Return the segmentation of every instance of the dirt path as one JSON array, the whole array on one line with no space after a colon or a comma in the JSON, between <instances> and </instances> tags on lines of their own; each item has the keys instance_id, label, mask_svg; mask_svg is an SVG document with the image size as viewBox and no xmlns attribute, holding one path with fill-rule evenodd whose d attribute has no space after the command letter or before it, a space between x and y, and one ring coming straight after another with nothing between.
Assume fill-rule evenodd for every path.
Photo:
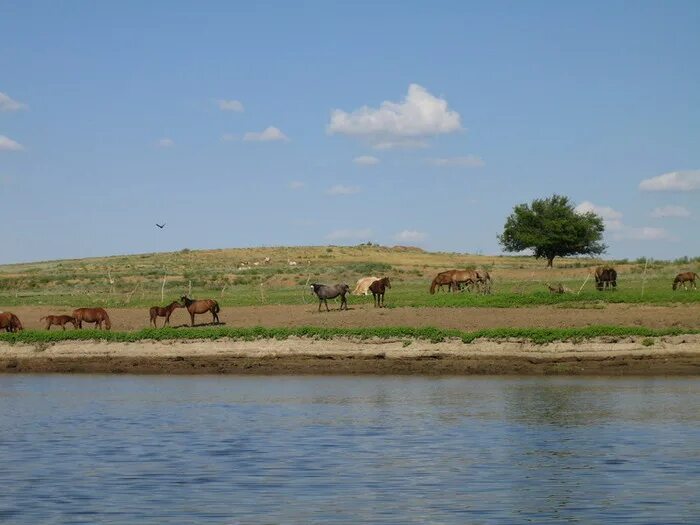
<instances>
[{"instance_id":1,"label":"dirt path","mask_svg":"<svg viewBox=\"0 0 700 525\"><path fill-rule=\"evenodd\" d=\"M399 308L375 309L369 305L355 306L348 311L316 312L316 305L275 305L255 307L226 307L221 309L220 318L226 326L237 327L261 326L274 327L314 326L335 327L409 326L414 327L428 326L466 330L500 327L578 327L595 325L643 326L657 328L669 327L700 328L700 305L664 306L613 304L601 308L584 308L580 309L543 306L524 308ZM144 308L131 309L108 309L114 330L133 330L148 327L148 311ZM55 307L0 307L0 311L12 311L18 315L26 328L44 328L38 318L48 314L70 313L70 309ZM181 326L189 323L189 315L181 308L172 315L171 322L172 326ZM205 324L211 321L211 315L197 316L197 322Z\"/></svg>"},{"instance_id":2,"label":"dirt path","mask_svg":"<svg viewBox=\"0 0 700 525\"><path fill-rule=\"evenodd\" d=\"M593 340L583 343L563 342L540 345L520 342L479 340L468 345L456 340L434 344L424 341L413 341L407 347L404 340L358 340L338 339L326 341L298 338L284 340L236 341L227 340L207 341L146 341L135 343L109 343L97 341L68 341L49 346L0 343L0 373L50 372L194 374L413 374L438 375L497 374L638 375L700 375L700 335L689 335L657 338L651 347L644 338L629 338L616 342Z\"/></svg>"}]
</instances>

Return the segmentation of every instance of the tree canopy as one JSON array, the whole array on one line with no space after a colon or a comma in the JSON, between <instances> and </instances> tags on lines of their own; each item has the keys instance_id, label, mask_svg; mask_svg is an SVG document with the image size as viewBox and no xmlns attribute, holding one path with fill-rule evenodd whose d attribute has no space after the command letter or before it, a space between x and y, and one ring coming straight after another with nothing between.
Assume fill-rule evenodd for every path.
<instances>
[{"instance_id":1,"label":"tree canopy","mask_svg":"<svg viewBox=\"0 0 700 525\"><path fill-rule=\"evenodd\" d=\"M507 252L517 252L529 249L533 250L535 258L547 258L547 266L551 267L555 257L578 255L600 255L608 248L601 242L604 229L603 219L593 212L577 213L568 197L555 194L549 198L533 200L531 204L520 204L514 207L513 213L507 218L502 235L497 238Z\"/></svg>"}]
</instances>

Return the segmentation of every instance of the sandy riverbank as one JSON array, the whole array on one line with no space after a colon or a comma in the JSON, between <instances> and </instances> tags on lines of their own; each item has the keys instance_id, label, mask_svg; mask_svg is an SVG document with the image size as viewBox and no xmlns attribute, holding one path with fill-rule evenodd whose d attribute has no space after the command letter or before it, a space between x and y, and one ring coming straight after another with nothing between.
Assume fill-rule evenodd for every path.
<instances>
[{"instance_id":1,"label":"sandy riverbank","mask_svg":"<svg viewBox=\"0 0 700 525\"><path fill-rule=\"evenodd\" d=\"M65 341L47 346L23 344L12 345L0 343L0 373L111 373L172 374L412 374L439 375L496 374L655 375L700 375L700 335L657 337L650 346L648 339L631 337L615 342L603 339L575 343L565 342L537 345L528 342L479 340L468 345L456 340L436 344L424 341L384 340L335 340L325 341L297 338L282 340L235 341L229 340L205 341L146 341L134 343L111 343L96 341Z\"/></svg>"}]
</instances>

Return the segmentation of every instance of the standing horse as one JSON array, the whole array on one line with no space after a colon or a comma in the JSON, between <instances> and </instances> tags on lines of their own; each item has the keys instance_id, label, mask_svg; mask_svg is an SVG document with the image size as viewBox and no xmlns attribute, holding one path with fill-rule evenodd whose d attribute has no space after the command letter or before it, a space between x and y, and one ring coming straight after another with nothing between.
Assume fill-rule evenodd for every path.
<instances>
[{"instance_id":1,"label":"standing horse","mask_svg":"<svg viewBox=\"0 0 700 525\"><path fill-rule=\"evenodd\" d=\"M374 301L374 306L380 308L384 307L384 295L387 288L391 289L390 281L388 277L383 278L375 281L370 285L369 289L372 293Z\"/></svg>"},{"instance_id":2,"label":"standing horse","mask_svg":"<svg viewBox=\"0 0 700 525\"><path fill-rule=\"evenodd\" d=\"M60 326L65 332L65 324L71 323L76 330L77 326L77 322L73 316L65 315L49 315L41 318L40 317L40 321L46 320L45 329L50 330L51 326L53 325Z\"/></svg>"},{"instance_id":3,"label":"standing horse","mask_svg":"<svg viewBox=\"0 0 700 525\"><path fill-rule=\"evenodd\" d=\"M443 285L448 285L449 289L452 290L452 276L455 270L450 270L438 273L431 283L430 290L430 294L435 294L436 289L441 289Z\"/></svg>"},{"instance_id":4,"label":"standing horse","mask_svg":"<svg viewBox=\"0 0 700 525\"><path fill-rule=\"evenodd\" d=\"M95 323L95 328L100 329L101 331L104 322L105 330L111 330L111 321L106 311L102 308L80 308L73 311L72 315L76 320L78 328L82 329L82 322Z\"/></svg>"},{"instance_id":5,"label":"standing horse","mask_svg":"<svg viewBox=\"0 0 700 525\"><path fill-rule=\"evenodd\" d=\"M210 311L213 317L212 322L217 324L220 323L218 315L220 308L217 301L211 299L197 300L190 299L186 296L182 296L181 300L189 312L191 319L191 325L194 326L195 314L202 314Z\"/></svg>"},{"instance_id":6,"label":"standing horse","mask_svg":"<svg viewBox=\"0 0 700 525\"><path fill-rule=\"evenodd\" d=\"M368 295L369 286L375 281L379 278L372 276L368 277L364 277L359 279L353 292L352 291L352 295Z\"/></svg>"},{"instance_id":7,"label":"standing horse","mask_svg":"<svg viewBox=\"0 0 700 525\"><path fill-rule=\"evenodd\" d=\"M328 312L329 311L327 299L332 299L341 296L341 301L340 310L347 310L348 308L346 295L350 292L350 287L346 284L327 285L314 283L310 286L319 299L319 304L318 311L321 312L321 304L324 303Z\"/></svg>"},{"instance_id":8,"label":"standing horse","mask_svg":"<svg viewBox=\"0 0 700 525\"><path fill-rule=\"evenodd\" d=\"M23 326L18 317L14 314L10 312L0 312L0 330L4 329L8 332L17 332L23 330Z\"/></svg>"},{"instance_id":9,"label":"standing horse","mask_svg":"<svg viewBox=\"0 0 700 525\"><path fill-rule=\"evenodd\" d=\"M149 327L152 322L154 328L157 328L157 317L165 317L165 320L163 326L169 325L170 317L174 310L178 308L182 308L184 307L180 302L174 301L165 307L155 306L151 307L149 311L150 318Z\"/></svg>"},{"instance_id":10,"label":"standing horse","mask_svg":"<svg viewBox=\"0 0 700 525\"><path fill-rule=\"evenodd\" d=\"M678 274L674 279L672 289L676 290L680 284L683 284L684 289L687 290L687 283L690 282L693 288L693 289L697 289L696 283L696 279L700 278L697 273L693 272L684 272Z\"/></svg>"},{"instance_id":11,"label":"standing horse","mask_svg":"<svg viewBox=\"0 0 700 525\"><path fill-rule=\"evenodd\" d=\"M596 287L599 291L603 291L605 289L616 289L617 283L617 273L614 268L605 266L601 266L596 268L594 276L595 277Z\"/></svg>"}]
</instances>

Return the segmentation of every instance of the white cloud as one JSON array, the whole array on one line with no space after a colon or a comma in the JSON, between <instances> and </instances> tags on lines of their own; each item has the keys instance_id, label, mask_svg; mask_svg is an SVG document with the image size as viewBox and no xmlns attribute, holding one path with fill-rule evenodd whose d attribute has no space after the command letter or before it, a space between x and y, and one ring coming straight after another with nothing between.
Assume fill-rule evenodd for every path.
<instances>
[{"instance_id":1,"label":"white cloud","mask_svg":"<svg viewBox=\"0 0 700 525\"><path fill-rule=\"evenodd\" d=\"M371 237L373 233L372 229L368 228L361 229L341 229L335 230L326 235L326 240L350 240L357 239L366 240Z\"/></svg>"},{"instance_id":2,"label":"white cloud","mask_svg":"<svg viewBox=\"0 0 700 525\"><path fill-rule=\"evenodd\" d=\"M270 126L261 132L245 132L243 139L245 141L289 141L288 137L279 129L273 126Z\"/></svg>"},{"instance_id":3,"label":"white cloud","mask_svg":"<svg viewBox=\"0 0 700 525\"><path fill-rule=\"evenodd\" d=\"M365 156L359 156L353 159L353 162L359 165L369 166L378 164L381 161L377 157L364 155Z\"/></svg>"},{"instance_id":4,"label":"white cloud","mask_svg":"<svg viewBox=\"0 0 700 525\"><path fill-rule=\"evenodd\" d=\"M352 112L348 112L338 109L333 110L327 129L328 134L339 134L367 139L380 149L388 149L396 147L425 147L424 138L456 132L462 130L459 112L449 110L447 101L431 94L423 87L417 84L411 84L408 89L408 93L402 102L383 101L378 108L364 106Z\"/></svg>"},{"instance_id":5,"label":"white cloud","mask_svg":"<svg viewBox=\"0 0 700 525\"><path fill-rule=\"evenodd\" d=\"M173 147L175 143L174 142L171 138L164 137L164 138L159 139L156 144L159 148L168 148Z\"/></svg>"},{"instance_id":6,"label":"white cloud","mask_svg":"<svg viewBox=\"0 0 700 525\"><path fill-rule=\"evenodd\" d=\"M394 235L394 239L399 242L421 242L427 238L427 234L425 233L413 230L404 230Z\"/></svg>"},{"instance_id":7,"label":"white cloud","mask_svg":"<svg viewBox=\"0 0 700 525\"><path fill-rule=\"evenodd\" d=\"M22 145L6 136L0 134L0 151L20 151L24 149Z\"/></svg>"},{"instance_id":8,"label":"white cloud","mask_svg":"<svg viewBox=\"0 0 700 525\"><path fill-rule=\"evenodd\" d=\"M295 190L303 188L305 185L305 183L301 181L291 181L288 185L289 189Z\"/></svg>"},{"instance_id":9,"label":"white cloud","mask_svg":"<svg viewBox=\"0 0 700 525\"><path fill-rule=\"evenodd\" d=\"M670 234L663 228L649 227L635 227L626 225L622 220L623 214L615 209L605 206L599 206L589 201L585 201L574 208L577 213L582 213L593 212L602 217L607 231L611 233L613 239L620 240L626 239L635 240L666 240L671 238Z\"/></svg>"},{"instance_id":10,"label":"white cloud","mask_svg":"<svg viewBox=\"0 0 700 525\"><path fill-rule=\"evenodd\" d=\"M221 140L223 142L233 142L238 140L238 138L235 134L226 133L222 135Z\"/></svg>"},{"instance_id":11,"label":"white cloud","mask_svg":"<svg viewBox=\"0 0 700 525\"><path fill-rule=\"evenodd\" d=\"M13 99L8 95L0 91L0 111L10 112L11 111L18 111L27 108L26 104L20 102Z\"/></svg>"},{"instance_id":12,"label":"white cloud","mask_svg":"<svg viewBox=\"0 0 700 525\"><path fill-rule=\"evenodd\" d=\"M326 193L329 195L335 195L333 196L342 195L348 195L355 194L361 191L359 187L353 186L335 185L328 189Z\"/></svg>"},{"instance_id":13,"label":"white cloud","mask_svg":"<svg viewBox=\"0 0 700 525\"><path fill-rule=\"evenodd\" d=\"M217 101L217 103L220 110L224 111L243 112L244 110L243 104L237 100L231 100L221 99Z\"/></svg>"},{"instance_id":14,"label":"white cloud","mask_svg":"<svg viewBox=\"0 0 700 525\"><path fill-rule=\"evenodd\" d=\"M481 158L475 155L464 156L445 158L439 158L429 159L429 162L435 166L442 167L464 167L475 168L482 167L486 164Z\"/></svg>"},{"instance_id":15,"label":"white cloud","mask_svg":"<svg viewBox=\"0 0 700 525\"><path fill-rule=\"evenodd\" d=\"M682 206L670 205L669 206L659 207L655 208L651 213L651 217L655 218L686 217L691 217L691 212Z\"/></svg>"},{"instance_id":16,"label":"white cloud","mask_svg":"<svg viewBox=\"0 0 700 525\"><path fill-rule=\"evenodd\" d=\"M658 176L643 180L639 185L639 189L646 191L693 191L700 190L700 170L689 170L687 171L679 171L667 173Z\"/></svg>"}]
</instances>

